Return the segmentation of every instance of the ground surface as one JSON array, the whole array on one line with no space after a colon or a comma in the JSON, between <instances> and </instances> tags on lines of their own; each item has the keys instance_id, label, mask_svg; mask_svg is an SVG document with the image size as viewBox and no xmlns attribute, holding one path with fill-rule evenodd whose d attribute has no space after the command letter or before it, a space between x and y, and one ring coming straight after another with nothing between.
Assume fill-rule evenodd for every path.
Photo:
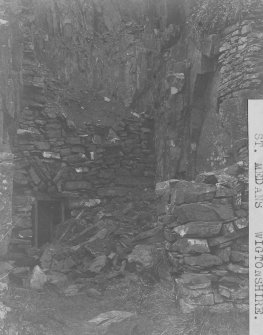
<instances>
[{"instance_id":1,"label":"ground surface","mask_svg":"<svg viewBox=\"0 0 263 335\"><path fill-rule=\"evenodd\" d=\"M213 315L208 312L200 311L194 314L182 315L177 307L172 290L159 285L149 286L142 282L134 281L126 278L122 279L116 278L101 289L102 295L93 297L84 292L73 296L64 296L52 287L39 292L22 288L11 288L2 301L12 309L8 316L3 334L16 335L89 335L85 326L87 321L103 312L114 310L136 312L141 327L132 331L118 327L109 334L114 335L209 335L248 335L248 315L231 313L217 315Z\"/></svg>"}]
</instances>

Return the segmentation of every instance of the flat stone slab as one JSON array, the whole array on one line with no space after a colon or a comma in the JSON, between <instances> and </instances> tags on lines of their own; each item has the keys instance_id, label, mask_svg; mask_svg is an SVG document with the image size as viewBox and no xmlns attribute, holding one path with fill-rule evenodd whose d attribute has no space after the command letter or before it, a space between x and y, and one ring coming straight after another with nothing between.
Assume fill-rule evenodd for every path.
<instances>
[{"instance_id":1,"label":"flat stone slab","mask_svg":"<svg viewBox=\"0 0 263 335\"><path fill-rule=\"evenodd\" d=\"M176 279L176 282L180 284L182 284L190 289L205 289L209 287L211 287L211 275L207 274L193 273L184 273L180 278Z\"/></svg>"},{"instance_id":2,"label":"flat stone slab","mask_svg":"<svg viewBox=\"0 0 263 335\"><path fill-rule=\"evenodd\" d=\"M220 236L208 239L208 243L210 247L219 246L228 242L230 242L234 240L248 235L248 230L249 229L245 228L241 230L233 233L226 236Z\"/></svg>"},{"instance_id":3,"label":"flat stone slab","mask_svg":"<svg viewBox=\"0 0 263 335\"><path fill-rule=\"evenodd\" d=\"M180 285L178 291L180 296L183 297L197 298L204 295L210 294L212 293L212 289L213 288L209 287L202 289L190 289L185 286L182 285L181 287Z\"/></svg>"},{"instance_id":4,"label":"flat stone slab","mask_svg":"<svg viewBox=\"0 0 263 335\"><path fill-rule=\"evenodd\" d=\"M210 254L203 254L199 256L188 256L184 257L184 260L185 264L192 266L196 266L204 268L220 265L223 263L221 259L218 256Z\"/></svg>"},{"instance_id":5,"label":"flat stone slab","mask_svg":"<svg viewBox=\"0 0 263 335\"><path fill-rule=\"evenodd\" d=\"M180 181L176 183L175 183L172 189L171 190L171 203L173 204L180 205L184 203L188 204L189 203L208 201L213 199L216 193L216 186L203 183L199 183L186 181Z\"/></svg>"},{"instance_id":6,"label":"flat stone slab","mask_svg":"<svg viewBox=\"0 0 263 335\"><path fill-rule=\"evenodd\" d=\"M217 204L213 204L212 206L222 221L223 220L227 221L233 219L234 219L235 215L234 216L233 206L232 208L231 204L223 204L225 205Z\"/></svg>"},{"instance_id":7,"label":"flat stone slab","mask_svg":"<svg viewBox=\"0 0 263 335\"><path fill-rule=\"evenodd\" d=\"M218 235L220 232L222 227L222 223L220 221L208 222L210 221L204 222L201 221L197 222L192 222L176 227L172 230L175 234L176 233L182 237L188 237L205 238L212 237Z\"/></svg>"},{"instance_id":8,"label":"flat stone slab","mask_svg":"<svg viewBox=\"0 0 263 335\"><path fill-rule=\"evenodd\" d=\"M155 192L159 200L162 204L163 210L168 205L172 207L184 204L189 204L199 202L212 201L216 193L216 188L214 185L210 185L205 183L199 183L192 181L186 181L174 179L164 181L156 184Z\"/></svg>"},{"instance_id":9,"label":"flat stone slab","mask_svg":"<svg viewBox=\"0 0 263 335\"><path fill-rule=\"evenodd\" d=\"M97 191L99 197L121 197L126 195L129 191L129 189L124 187L112 187L110 188L99 188Z\"/></svg>"},{"instance_id":10,"label":"flat stone slab","mask_svg":"<svg viewBox=\"0 0 263 335\"><path fill-rule=\"evenodd\" d=\"M197 297L192 297L188 296L184 298L185 302L189 304L203 306L210 306L214 305L214 297L213 293L208 293L210 294L204 294Z\"/></svg>"},{"instance_id":11,"label":"flat stone slab","mask_svg":"<svg viewBox=\"0 0 263 335\"><path fill-rule=\"evenodd\" d=\"M234 189L225 187L225 186L218 184L216 188L217 188L215 196L217 198L225 198L232 197L236 195L236 191Z\"/></svg>"},{"instance_id":12,"label":"flat stone slab","mask_svg":"<svg viewBox=\"0 0 263 335\"><path fill-rule=\"evenodd\" d=\"M209 253L210 251L207 241L208 240L202 239L191 239L183 238L178 240L174 243L173 244L171 248L171 251L177 251L183 254L194 253Z\"/></svg>"},{"instance_id":13,"label":"flat stone slab","mask_svg":"<svg viewBox=\"0 0 263 335\"><path fill-rule=\"evenodd\" d=\"M90 183L86 181L67 181L64 186L64 190L71 191L85 189L91 189L91 183Z\"/></svg>"},{"instance_id":14,"label":"flat stone slab","mask_svg":"<svg viewBox=\"0 0 263 335\"><path fill-rule=\"evenodd\" d=\"M101 202L101 200L99 199L92 199L84 197L79 198L78 196L78 198L74 198L68 199L68 205L70 209L73 209L85 207L91 208L89 207L94 207L100 204Z\"/></svg>"},{"instance_id":15,"label":"flat stone slab","mask_svg":"<svg viewBox=\"0 0 263 335\"><path fill-rule=\"evenodd\" d=\"M120 323L130 321L136 318L136 314L130 312L113 310L108 312L99 314L98 316L90 320L86 323L86 327L87 334L94 335L105 335L109 332L111 327Z\"/></svg>"},{"instance_id":16,"label":"flat stone slab","mask_svg":"<svg viewBox=\"0 0 263 335\"><path fill-rule=\"evenodd\" d=\"M232 272L239 274L249 274L249 268L247 267L243 267L237 264L234 264L230 263L229 265L228 263L227 269Z\"/></svg>"},{"instance_id":17,"label":"flat stone slab","mask_svg":"<svg viewBox=\"0 0 263 335\"><path fill-rule=\"evenodd\" d=\"M240 287L238 284L234 283L221 283L219 284L219 288L218 290L220 294L229 299L240 300L247 299L249 295L249 290L248 286L246 287Z\"/></svg>"},{"instance_id":18,"label":"flat stone slab","mask_svg":"<svg viewBox=\"0 0 263 335\"><path fill-rule=\"evenodd\" d=\"M199 221L218 221L222 220L224 221L234 219L234 213L232 207L229 205L224 205L204 203L195 203L191 204L186 204L175 208L174 213L178 218L178 222L182 224L190 222Z\"/></svg>"}]
</instances>

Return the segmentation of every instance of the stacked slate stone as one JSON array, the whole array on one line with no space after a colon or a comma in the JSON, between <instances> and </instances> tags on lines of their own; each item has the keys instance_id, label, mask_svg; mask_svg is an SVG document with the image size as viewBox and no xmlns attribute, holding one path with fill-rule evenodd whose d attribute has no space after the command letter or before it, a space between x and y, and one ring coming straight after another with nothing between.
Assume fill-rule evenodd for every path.
<instances>
[{"instance_id":1,"label":"stacked slate stone","mask_svg":"<svg viewBox=\"0 0 263 335\"><path fill-rule=\"evenodd\" d=\"M220 46L219 50L220 54L219 59L221 79L222 78L219 88L219 96L222 100L226 98L232 98L238 96L240 90L256 88L261 84L260 76L257 70L256 64L261 55L263 46L262 41L256 40L261 37L262 23L259 18L259 14L254 13L250 19L238 23L225 29L223 35L224 35L223 42Z\"/></svg>"},{"instance_id":2,"label":"stacked slate stone","mask_svg":"<svg viewBox=\"0 0 263 335\"><path fill-rule=\"evenodd\" d=\"M42 193L64 198L83 198L98 199L107 201L115 197L130 198L130 194L135 193L139 196L143 190L152 188L153 184L154 162L154 156L152 152L152 133L151 120L133 117L128 120L123 120L116 130L108 127L93 125L86 125L81 129L70 130L53 108L46 108L39 112L28 108L22 113L20 127L17 131L17 141L15 154L15 167L14 182L15 186L14 207L15 222L19 222L19 225L28 230L31 222L32 198L37 193Z\"/></svg>"},{"instance_id":3,"label":"stacked slate stone","mask_svg":"<svg viewBox=\"0 0 263 335\"><path fill-rule=\"evenodd\" d=\"M32 205L38 194L65 199L66 204L77 198L80 202L92 199L99 199L102 205L116 198L129 201L143 197L144 190L154 189L154 157L153 134L153 119L148 115L139 115L135 113L125 112L123 117L110 126L98 121L84 122L77 126L67 115L65 106L57 102L52 95L59 84L55 83L51 93L48 88L50 84L45 80L47 73L46 68L37 61L29 30L25 27L23 33L23 90L22 94L23 102L23 108L18 118L14 147L15 159L13 212L14 216L15 227L11 244L23 249L30 247L32 238ZM111 101L104 101L101 96L99 104L104 104L105 109L111 110L114 106ZM73 217L79 213L69 205L68 209ZM94 96L95 100L100 98Z\"/></svg>"},{"instance_id":4,"label":"stacked slate stone","mask_svg":"<svg viewBox=\"0 0 263 335\"><path fill-rule=\"evenodd\" d=\"M248 306L248 234L247 167L245 162L240 162L230 167L213 173L204 173L198 176L196 181L171 180L158 183L156 189L159 206L158 210L160 223L164 224L164 233L167 252L172 272L175 278L181 308L185 312L189 312L201 307L209 307L213 311L227 311L235 307L246 310Z\"/></svg>"},{"instance_id":5,"label":"stacked slate stone","mask_svg":"<svg viewBox=\"0 0 263 335\"><path fill-rule=\"evenodd\" d=\"M153 174L153 155L150 148L152 129L144 125L152 123L147 120L137 119L123 120L117 131L108 127L91 125L72 131L59 119L59 115L55 115L56 110L52 109L52 116L46 108L41 114L27 109L22 114L23 119L17 132L15 183L23 187L27 187L36 191L45 192L59 192L87 190L92 194L96 193L94 185L101 189L97 193L105 195L104 189L107 184L113 183L118 187L109 192L123 195L126 191L122 189L123 185L135 186L141 185L147 187L151 182ZM30 122L23 118L30 113Z\"/></svg>"}]
</instances>

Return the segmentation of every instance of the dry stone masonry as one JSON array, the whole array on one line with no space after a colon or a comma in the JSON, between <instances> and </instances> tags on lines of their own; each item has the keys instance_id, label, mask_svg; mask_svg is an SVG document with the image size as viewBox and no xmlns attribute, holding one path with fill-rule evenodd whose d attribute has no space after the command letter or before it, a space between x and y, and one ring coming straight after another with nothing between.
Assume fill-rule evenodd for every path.
<instances>
[{"instance_id":1,"label":"dry stone masonry","mask_svg":"<svg viewBox=\"0 0 263 335\"><path fill-rule=\"evenodd\" d=\"M237 154L241 154L247 138L247 99L262 98L262 78L259 61L262 57L262 23L260 18L263 10L261 1L246 2L239 19L235 20L224 21L229 13L227 9L233 2L223 1L209 1L188 2L188 6L194 5L188 21L188 31L184 32L185 26L181 25L179 20L173 22L173 27L179 27L182 36L169 46L162 55L163 64L162 73L159 79L159 101L155 116L156 124L155 132L156 138L156 156L157 160L156 177L158 181L176 178L194 179L198 171L208 171L225 167L238 161Z\"/></svg>"},{"instance_id":2,"label":"dry stone masonry","mask_svg":"<svg viewBox=\"0 0 263 335\"><path fill-rule=\"evenodd\" d=\"M132 116L126 120L122 120L118 126L114 128L97 125L83 125L82 129L69 129L63 115L56 114L57 109L48 107L36 111L26 107L21 119L20 126L17 132L17 139L14 181L16 193L14 199L14 216L17 229L15 232L22 237L21 244L31 245L30 238L32 234L31 212L33 203L35 199L34 193L44 193L65 199L66 205L74 217L77 213L73 209L81 207L85 204L92 207L92 202L96 205L110 201L114 198L129 199L134 194L140 197L142 193L153 188L153 173L154 159L152 137L152 120L148 118L139 118ZM19 239L13 239L12 243L20 244Z\"/></svg>"},{"instance_id":3,"label":"dry stone masonry","mask_svg":"<svg viewBox=\"0 0 263 335\"><path fill-rule=\"evenodd\" d=\"M234 307L244 310L248 309L248 231L247 166L247 162L241 161L228 168L214 172L204 173L197 176L196 181L190 181L171 180L158 183L156 187L156 192L159 205L158 210L160 223L164 226L165 247L178 290L178 297L182 310L187 313L201 307L208 307L213 311L223 311L230 310Z\"/></svg>"},{"instance_id":4,"label":"dry stone masonry","mask_svg":"<svg viewBox=\"0 0 263 335\"><path fill-rule=\"evenodd\" d=\"M23 108L18 117L14 146L15 160L13 210L14 227L11 244L11 249L24 252L32 247L34 237L33 216L33 209L38 199L45 196L62 200L66 209L68 217L76 217L83 206L89 208L99 206L101 208L112 201L124 203L147 196L154 186L154 166L153 119L151 115L144 114L128 113L125 108L107 96L97 95L89 91L74 93L68 91L69 96L65 98L59 104L54 98L54 92L59 95L59 81L55 80L47 67L39 63L32 38L32 26L24 24L22 32L23 36L22 60L23 74L23 90L22 94ZM27 7L28 13L32 12L32 8ZM28 15L27 10L24 15Z\"/></svg>"}]
</instances>

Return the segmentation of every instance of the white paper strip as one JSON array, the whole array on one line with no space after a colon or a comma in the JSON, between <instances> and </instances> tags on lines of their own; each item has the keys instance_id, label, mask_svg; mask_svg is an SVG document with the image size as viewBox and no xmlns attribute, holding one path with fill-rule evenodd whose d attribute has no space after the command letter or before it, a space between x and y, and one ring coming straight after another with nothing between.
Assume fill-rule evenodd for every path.
<instances>
[{"instance_id":1,"label":"white paper strip","mask_svg":"<svg viewBox=\"0 0 263 335\"><path fill-rule=\"evenodd\" d=\"M250 334L257 335L263 334L263 100L248 100L248 119L249 141L249 248L249 258L250 264L249 269L250 313Z\"/></svg>"}]
</instances>

